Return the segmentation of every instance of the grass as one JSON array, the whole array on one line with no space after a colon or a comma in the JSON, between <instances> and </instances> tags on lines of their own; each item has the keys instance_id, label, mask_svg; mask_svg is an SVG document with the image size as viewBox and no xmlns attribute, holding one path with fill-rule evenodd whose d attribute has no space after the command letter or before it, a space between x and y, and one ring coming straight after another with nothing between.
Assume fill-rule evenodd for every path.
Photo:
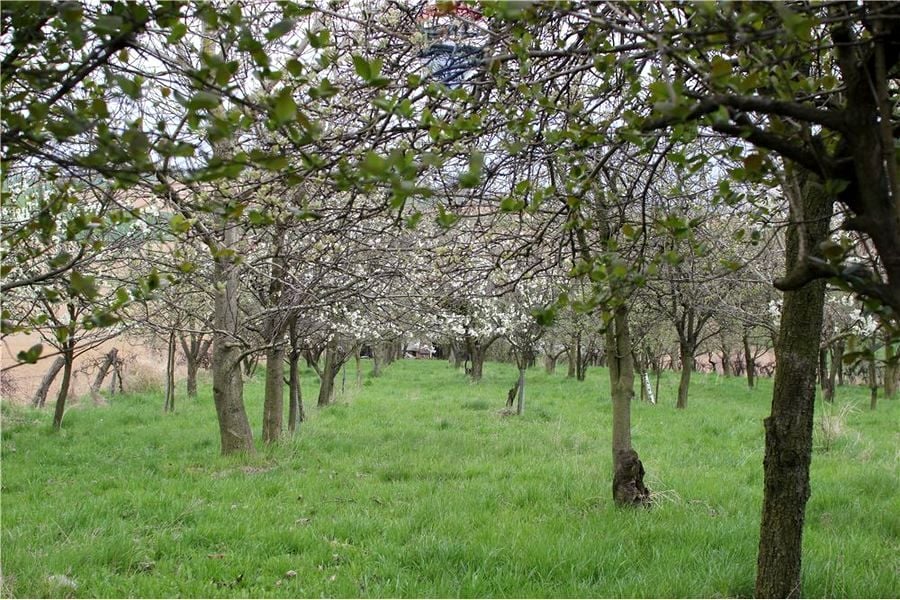
<instances>
[{"instance_id":1,"label":"grass","mask_svg":"<svg viewBox=\"0 0 900 600\"><path fill-rule=\"evenodd\" d=\"M762 484L763 419L770 403L771 381L749 391L741 380L697 375L687 411L675 411L676 375L664 377L660 405L633 404L633 434L657 502L651 510L616 510L611 503L610 410L604 369L591 369L586 383L530 371L524 418L499 415L516 372L509 365L487 364L484 382L473 386L443 361L401 361L357 390L349 373L346 393L337 405L311 413L298 436L250 457L219 457L217 425L208 386L194 402L179 396L176 414L163 415L158 395L115 396L110 407L71 409L60 432L51 433L50 415L4 405L2 457L2 593L8 597L355 597L749 597L753 592ZM894 597L900 589L900 517L898 473L898 400L882 400L876 412L868 412L866 389L841 388L828 416L844 420L819 427L805 537L804 595L815 597ZM260 432L262 380L259 376L247 385L246 398L255 432ZM304 395L314 398L314 375L306 371Z\"/></svg>"}]
</instances>

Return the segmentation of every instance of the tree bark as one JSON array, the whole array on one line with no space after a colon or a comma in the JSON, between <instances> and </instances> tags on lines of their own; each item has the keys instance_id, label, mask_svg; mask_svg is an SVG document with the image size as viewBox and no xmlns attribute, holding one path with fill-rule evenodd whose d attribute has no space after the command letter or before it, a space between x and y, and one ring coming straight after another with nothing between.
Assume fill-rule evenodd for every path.
<instances>
[{"instance_id":1,"label":"tree bark","mask_svg":"<svg viewBox=\"0 0 900 600\"><path fill-rule=\"evenodd\" d=\"M481 381L483 374L483 368L485 357L485 350L479 346L475 345L470 353L472 366L469 374L472 381L476 382Z\"/></svg>"},{"instance_id":2,"label":"tree bark","mask_svg":"<svg viewBox=\"0 0 900 600\"><path fill-rule=\"evenodd\" d=\"M117 359L118 350L116 348L112 348L106 355L103 362L100 366L91 387L91 395L95 403L101 402L103 399L100 393L100 390L105 379L110 369L115 363Z\"/></svg>"},{"instance_id":3,"label":"tree bark","mask_svg":"<svg viewBox=\"0 0 900 600\"><path fill-rule=\"evenodd\" d=\"M831 370L829 369L827 361L828 357L828 349L824 347L819 348L818 373L823 400L831 402L834 396L833 389L833 381L830 376Z\"/></svg>"},{"instance_id":4,"label":"tree bark","mask_svg":"<svg viewBox=\"0 0 900 600\"><path fill-rule=\"evenodd\" d=\"M613 479L612 489L614 502L619 506L635 506L644 505L649 502L649 491L643 483L644 469L637 453L632 447L630 417L630 405L634 392L634 368L626 308L622 306L615 310L612 322L608 326L606 335L611 397L612 401L612 429Z\"/></svg>"},{"instance_id":5,"label":"tree bark","mask_svg":"<svg viewBox=\"0 0 900 600\"><path fill-rule=\"evenodd\" d=\"M823 393L823 399L828 402L833 402L835 397L836 381L836 375L839 369L839 363L842 359L843 350L842 348L839 356L836 350L836 346L840 345L843 346L842 342L836 342L832 345L830 353L831 355L831 360L828 371L827 376L828 383Z\"/></svg>"},{"instance_id":6,"label":"tree bark","mask_svg":"<svg viewBox=\"0 0 900 600\"><path fill-rule=\"evenodd\" d=\"M175 367L176 335L174 327L170 332L167 347L166 380L165 393L164 412L174 412L175 408L175 377L174 373Z\"/></svg>"},{"instance_id":7,"label":"tree bark","mask_svg":"<svg viewBox=\"0 0 900 600\"><path fill-rule=\"evenodd\" d=\"M62 382L57 396L52 427L56 430L60 430L65 408L66 401L68 396L74 359L74 353L75 345L71 338L66 343L62 355L64 360Z\"/></svg>"},{"instance_id":8,"label":"tree bark","mask_svg":"<svg viewBox=\"0 0 900 600\"><path fill-rule=\"evenodd\" d=\"M191 333L188 339L183 335L179 338L185 358L187 371L186 388L188 397L193 398L197 398L197 375L202 360L208 351L211 340L195 333Z\"/></svg>"},{"instance_id":9,"label":"tree bark","mask_svg":"<svg viewBox=\"0 0 900 600\"><path fill-rule=\"evenodd\" d=\"M869 360L868 369L868 381L870 392L870 410L875 410L877 406L878 390L878 383L876 366L876 362L874 356Z\"/></svg>"},{"instance_id":10,"label":"tree bark","mask_svg":"<svg viewBox=\"0 0 900 600\"><path fill-rule=\"evenodd\" d=\"M785 292L776 355L776 369L771 414L765 421L764 489L755 596L766 598L795 598L801 596L801 568L802 538L806 504L810 494L809 469L811 458L817 358L822 330L825 284L819 279L797 290ZM786 194L793 194L791 205L791 225L788 230L786 249L786 271L790 273L800 260L805 260L804 252L811 252L827 237L832 210L832 199L827 196L819 183L807 172L792 173L788 170L788 180L796 183L796 191L786 190Z\"/></svg>"},{"instance_id":11,"label":"tree bark","mask_svg":"<svg viewBox=\"0 0 900 600\"><path fill-rule=\"evenodd\" d=\"M577 374L577 368L578 360L576 347L579 345L577 341L577 336L573 338L571 345L567 349L568 367L567 374L567 378L576 378Z\"/></svg>"},{"instance_id":12,"label":"tree bark","mask_svg":"<svg viewBox=\"0 0 900 600\"><path fill-rule=\"evenodd\" d=\"M890 332L885 332L885 349L884 384L884 394L885 398L892 398L897 394L898 376L898 366L895 351Z\"/></svg>"},{"instance_id":13,"label":"tree bark","mask_svg":"<svg viewBox=\"0 0 900 600\"><path fill-rule=\"evenodd\" d=\"M679 349L680 353L681 369L676 408L683 409L687 406L689 388L691 376L694 368L694 354L695 348L686 343L681 343Z\"/></svg>"},{"instance_id":14,"label":"tree bark","mask_svg":"<svg viewBox=\"0 0 900 600\"><path fill-rule=\"evenodd\" d=\"M722 355L722 373L724 377L731 377L733 373L731 355L730 349L723 345L721 349Z\"/></svg>"},{"instance_id":15,"label":"tree bark","mask_svg":"<svg viewBox=\"0 0 900 600\"><path fill-rule=\"evenodd\" d=\"M64 357L60 355L56 358L47 371L41 381L41 383L32 400L32 406L38 408L43 408L50 388L58 373L62 369L66 362Z\"/></svg>"},{"instance_id":16,"label":"tree bark","mask_svg":"<svg viewBox=\"0 0 900 600\"><path fill-rule=\"evenodd\" d=\"M283 431L284 393L284 347L280 344L275 344L266 350L266 371L262 437L264 443L270 444L279 440Z\"/></svg>"},{"instance_id":17,"label":"tree bark","mask_svg":"<svg viewBox=\"0 0 900 600\"><path fill-rule=\"evenodd\" d=\"M337 344L336 340L332 340L328 345L325 352L325 361L320 376L320 387L317 406L322 407L327 406L332 403L334 396L334 383L339 367L337 360Z\"/></svg>"},{"instance_id":18,"label":"tree bark","mask_svg":"<svg viewBox=\"0 0 900 600\"><path fill-rule=\"evenodd\" d=\"M518 399L516 412L518 416L522 416L524 414L525 406L525 368L521 366L519 367L518 388Z\"/></svg>"},{"instance_id":19,"label":"tree bark","mask_svg":"<svg viewBox=\"0 0 900 600\"><path fill-rule=\"evenodd\" d=\"M547 374L550 375L556 374L555 373L557 361L557 357L547 354L545 357L545 369Z\"/></svg>"},{"instance_id":20,"label":"tree bark","mask_svg":"<svg viewBox=\"0 0 900 600\"><path fill-rule=\"evenodd\" d=\"M744 355L746 374L748 386L752 390L755 386L755 381L756 371L755 358L751 349L748 335L744 333L742 339L744 350Z\"/></svg>"},{"instance_id":21,"label":"tree bark","mask_svg":"<svg viewBox=\"0 0 900 600\"><path fill-rule=\"evenodd\" d=\"M292 317L289 327L290 344L289 363L289 410L288 429L293 436L300 424L305 418L302 400L302 392L299 365L301 354L299 335L297 329L297 319Z\"/></svg>"},{"instance_id":22,"label":"tree bark","mask_svg":"<svg viewBox=\"0 0 900 600\"><path fill-rule=\"evenodd\" d=\"M240 283L236 266L227 257L217 256L214 261L215 294L213 352L212 365L213 393L220 433L221 451L224 455L240 452L252 453L254 449L252 433L243 400L243 381L241 371L241 353L239 345L232 335L238 329L238 294ZM225 248L231 247L237 241L237 230L230 226L225 233Z\"/></svg>"}]
</instances>

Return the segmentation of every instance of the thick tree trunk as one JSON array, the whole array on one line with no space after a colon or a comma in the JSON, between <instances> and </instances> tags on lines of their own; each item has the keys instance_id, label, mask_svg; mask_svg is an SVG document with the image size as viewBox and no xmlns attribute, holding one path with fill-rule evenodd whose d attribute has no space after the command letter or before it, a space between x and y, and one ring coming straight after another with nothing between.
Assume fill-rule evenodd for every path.
<instances>
[{"instance_id":1,"label":"thick tree trunk","mask_svg":"<svg viewBox=\"0 0 900 600\"><path fill-rule=\"evenodd\" d=\"M174 412L175 408L175 362L176 340L176 333L174 327L170 332L167 347L166 380L165 391L164 412Z\"/></svg>"},{"instance_id":2,"label":"thick tree trunk","mask_svg":"<svg viewBox=\"0 0 900 600\"><path fill-rule=\"evenodd\" d=\"M483 374L483 368L485 357L485 349L475 344L470 354L471 358L471 366L469 372L470 377L473 382L481 381Z\"/></svg>"},{"instance_id":3,"label":"thick tree trunk","mask_svg":"<svg viewBox=\"0 0 900 600\"><path fill-rule=\"evenodd\" d=\"M754 356L750 346L749 336L745 334L742 339L744 350L744 357L745 365L748 387L752 389L755 387L755 383L756 369Z\"/></svg>"},{"instance_id":4,"label":"thick tree trunk","mask_svg":"<svg viewBox=\"0 0 900 600\"><path fill-rule=\"evenodd\" d=\"M197 360L190 358L186 358L186 367L187 371L186 376L186 391L189 398L197 398L197 377L199 366L199 364Z\"/></svg>"},{"instance_id":5,"label":"thick tree trunk","mask_svg":"<svg viewBox=\"0 0 900 600\"><path fill-rule=\"evenodd\" d=\"M548 375L552 375L555 374L556 367L557 361L557 356L548 355L545 356L545 370Z\"/></svg>"},{"instance_id":6,"label":"thick tree trunk","mask_svg":"<svg viewBox=\"0 0 900 600\"><path fill-rule=\"evenodd\" d=\"M372 377L380 377L382 372L382 362L383 350L380 344L375 344L377 345L373 345L372 354L373 352L373 368Z\"/></svg>"},{"instance_id":7,"label":"thick tree trunk","mask_svg":"<svg viewBox=\"0 0 900 600\"><path fill-rule=\"evenodd\" d=\"M238 272L234 264L224 257L216 257L214 264L215 295L213 353L212 361L213 395L219 425L222 454L254 451L253 438L243 399L243 381L241 371L241 352L236 340L231 334L237 330L239 310L238 301L239 281ZM230 247L237 241L237 231L232 227L226 230L224 247Z\"/></svg>"},{"instance_id":8,"label":"thick tree trunk","mask_svg":"<svg viewBox=\"0 0 900 600\"><path fill-rule=\"evenodd\" d=\"M525 405L525 368L521 366L519 367L518 388L518 397L516 413L520 416L524 415Z\"/></svg>"},{"instance_id":9,"label":"thick tree trunk","mask_svg":"<svg viewBox=\"0 0 900 600\"><path fill-rule=\"evenodd\" d=\"M276 344L266 350L266 370L262 438L264 443L273 443L280 439L283 431L284 393L284 347L280 344Z\"/></svg>"},{"instance_id":10,"label":"thick tree trunk","mask_svg":"<svg viewBox=\"0 0 900 600\"><path fill-rule=\"evenodd\" d=\"M721 350L722 354L722 372L723 376L727 377L731 377L733 373L731 355L730 349L723 345Z\"/></svg>"},{"instance_id":11,"label":"thick tree trunk","mask_svg":"<svg viewBox=\"0 0 900 600\"><path fill-rule=\"evenodd\" d=\"M806 504L810 494L809 469L811 458L817 358L822 330L825 282L820 279L799 289L785 293L776 356L776 369L771 414L765 421L764 490L755 596L765 598L796 598L801 596L801 573L802 539ZM833 202L806 172L788 175L800 193L793 193L791 204L791 227L787 230L786 265L788 274L803 258L801 248L811 253L827 237Z\"/></svg>"},{"instance_id":12,"label":"thick tree trunk","mask_svg":"<svg viewBox=\"0 0 900 600\"><path fill-rule=\"evenodd\" d=\"M898 369L897 358L895 354L895 349L892 343L892 337L890 332L885 332L885 364L883 378L884 376L884 396L887 398L892 398L897 394L898 378Z\"/></svg>"},{"instance_id":13,"label":"thick tree trunk","mask_svg":"<svg viewBox=\"0 0 900 600\"><path fill-rule=\"evenodd\" d=\"M299 427L300 423L305 420L305 416L303 407L299 363L301 356L299 335L297 329L297 324L296 319L292 319L289 327L290 342L289 365L289 411L288 428L291 434L294 434Z\"/></svg>"},{"instance_id":14,"label":"thick tree trunk","mask_svg":"<svg viewBox=\"0 0 900 600\"><path fill-rule=\"evenodd\" d=\"M576 378L577 372L577 367L578 359L576 349L576 344L573 339L573 342L567 350L568 366L567 374L567 378Z\"/></svg>"},{"instance_id":15,"label":"thick tree trunk","mask_svg":"<svg viewBox=\"0 0 900 600\"><path fill-rule=\"evenodd\" d=\"M453 367L456 369L460 369L464 367L466 356L465 344L457 342L452 342Z\"/></svg>"},{"instance_id":16,"label":"thick tree trunk","mask_svg":"<svg viewBox=\"0 0 900 600\"><path fill-rule=\"evenodd\" d=\"M834 394L833 391L833 380L830 376L831 371L827 365L828 350L825 346L819 349L818 368L818 374L823 400L830 402L833 401Z\"/></svg>"},{"instance_id":17,"label":"thick tree trunk","mask_svg":"<svg viewBox=\"0 0 900 600\"><path fill-rule=\"evenodd\" d=\"M845 348L845 344L843 340L839 340L834 347L834 353L832 359L834 365L837 371L837 385L842 386L844 385L844 368L843 359Z\"/></svg>"},{"instance_id":18,"label":"thick tree trunk","mask_svg":"<svg viewBox=\"0 0 900 600\"><path fill-rule=\"evenodd\" d=\"M339 367L336 354L337 352L336 341L333 341L328 344L325 354L325 360L320 377L320 387L317 406L322 407L327 406L332 403L334 396L334 383Z\"/></svg>"},{"instance_id":19,"label":"thick tree trunk","mask_svg":"<svg viewBox=\"0 0 900 600\"><path fill-rule=\"evenodd\" d=\"M684 409L687 405L690 381L694 366L694 348L688 344L681 343L680 346L680 351L681 369L676 408L680 409Z\"/></svg>"},{"instance_id":20,"label":"thick tree trunk","mask_svg":"<svg viewBox=\"0 0 900 600\"><path fill-rule=\"evenodd\" d=\"M606 335L612 409L613 495L614 502L619 506L635 506L647 504L649 500L649 492L643 483L644 469L637 453L631 445L630 405L634 392L634 368L626 308L623 306L616 309L612 321L608 326Z\"/></svg>"},{"instance_id":21,"label":"thick tree trunk","mask_svg":"<svg viewBox=\"0 0 900 600\"><path fill-rule=\"evenodd\" d=\"M32 400L32 406L39 408L43 408L50 388L58 373L62 369L66 362L64 357L60 355L56 358L47 371L41 381L41 383Z\"/></svg>"},{"instance_id":22,"label":"thick tree trunk","mask_svg":"<svg viewBox=\"0 0 900 600\"><path fill-rule=\"evenodd\" d=\"M180 336L180 341L183 353L185 357L187 374L186 383L187 395L191 398L196 398L197 394L197 375L200 367L201 361L208 351L211 341L210 339L204 339L203 336L192 333L188 339L185 335Z\"/></svg>"},{"instance_id":23,"label":"thick tree trunk","mask_svg":"<svg viewBox=\"0 0 900 600\"><path fill-rule=\"evenodd\" d=\"M62 354L64 360L62 380L56 401L53 422L53 427L56 431L60 429L65 409L66 401L68 396L74 359L74 355L75 343L68 341Z\"/></svg>"},{"instance_id":24,"label":"thick tree trunk","mask_svg":"<svg viewBox=\"0 0 900 600\"><path fill-rule=\"evenodd\" d=\"M875 410L877 406L878 390L878 382L875 358L869 360L868 369L868 383L870 391L870 410Z\"/></svg>"},{"instance_id":25,"label":"thick tree trunk","mask_svg":"<svg viewBox=\"0 0 900 600\"><path fill-rule=\"evenodd\" d=\"M836 381L836 376L839 369L839 363L842 359L842 349L840 358L835 350L838 343L832 345L830 353L831 355L831 360L828 371L827 378L827 384L823 393L823 399L828 402L833 402L835 397Z\"/></svg>"},{"instance_id":26,"label":"thick tree trunk","mask_svg":"<svg viewBox=\"0 0 900 600\"><path fill-rule=\"evenodd\" d=\"M100 390L105 379L110 369L115 363L117 359L118 350L116 348L112 348L105 356L103 363L100 366L90 389L92 398L96 404L103 401Z\"/></svg>"}]
</instances>

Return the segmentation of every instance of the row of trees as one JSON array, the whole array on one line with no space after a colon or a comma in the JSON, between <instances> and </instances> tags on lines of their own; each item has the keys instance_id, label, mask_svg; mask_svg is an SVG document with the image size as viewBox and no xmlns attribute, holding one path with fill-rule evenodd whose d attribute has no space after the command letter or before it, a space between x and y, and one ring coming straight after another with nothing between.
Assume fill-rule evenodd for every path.
<instances>
[{"instance_id":1,"label":"row of trees","mask_svg":"<svg viewBox=\"0 0 900 600\"><path fill-rule=\"evenodd\" d=\"M381 344L388 356L403 333L440 330L478 378L485 351L501 334L507 336L523 368L547 325L571 308L573 324L599 314L613 405L614 498L625 505L645 503L644 470L629 434L637 355L651 357L663 321L675 331L683 371L678 404L685 407L694 357L722 331L740 332L747 366L758 336L772 336L777 359L772 415L766 422L765 490L757 594L799 596L800 540L809 485L814 389L824 347L837 351L852 326L833 320L823 345L826 280L864 302L858 322L874 322L891 373L900 296L900 258L895 154L898 4L656 4L580 3L479 6L480 12L445 3L429 11L388 1L375 6L248 3L9 4L2 12L3 336L36 328L48 331L68 365L79 344L133 324L137 315L197 356L211 338L213 385L223 452L253 450L242 394L241 364L261 353L268 363L263 440L277 439L283 427L283 358L288 357L291 427L300 416L297 362L306 354L323 379L319 402L328 403L333 375L362 342ZM574 326L572 355L582 373L593 339ZM776 319L766 313L778 298L765 282L784 269L774 285L784 293ZM477 49L435 61L436 40L446 48ZM847 357L873 359L875 344L869 343ZM35 361L43 348L35 347L20 358ZM65 397L56 402L60 425Z\"/></svg>"}]
</instances>

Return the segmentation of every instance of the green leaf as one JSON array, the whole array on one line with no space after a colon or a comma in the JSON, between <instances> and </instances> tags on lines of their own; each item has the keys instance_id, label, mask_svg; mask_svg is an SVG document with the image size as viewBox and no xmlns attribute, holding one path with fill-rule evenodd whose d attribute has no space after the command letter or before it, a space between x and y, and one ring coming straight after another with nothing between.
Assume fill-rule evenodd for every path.
<instances>
[{"instance_id":1,"label":"green leaf","mask_svg":"<svg viewBox=\"0 0 900 600\"><path fill-rule=\"evenodd\" d=\"M61 267L66 264L72 259L72 255L67 252L61 252L49 261L50 268L57 268Z\"/></svg>"},{"instance_id":2,"label":"green leaf","mask_svg":"<svg viewBox=\"0 0 900 600\"><path fill-rule=\"evenodd\" d=\"M24 363L32 364L36 364L43 350L43 346L40 344L35 344L25 351L20 351L17 355L17 360Z\"/></svg>"},{"instance_id":3,"label":"green leaf","mask_svg":"<svg viewBox=\"0 0 900 600\"><path fill-rule=\"evenodd\" d=\"M390 166L389 160L372 151L368 151L360 165L360 169L365 173L377 177L384 175L389 170Z\"/></svg>"},{"instance_id":4,"label":"green leaf","mask_svg":"<svg viewBox=\"0 0 900 600\"><path fill-rule=\"evenodd\" d=\"M443 206L438 206L438 215L436 219L437 222L441 227L446 229L451 227L460 220L460 216L451 212L447 212Z\"/></svg>"},{"instance_id":5,"label":"green leaf","mask_svg":"<svg viewBox=\"0 0 900 600\"><path fill-rule=\"evenodd\" d=\"M273 113L273 117L277 123L282 124L292 120L297 116L297 106L292 96L290 89L284 88L277 97L274 104Z\"/></svg>"},{"instance_id":6,"label":"green leaf","mask_svg":"<svg viewBox=\"0 0 900 600\"><path fill-rule=\"evenodd\" d=\"M317 32L307 32L307 38L312 48L317 49L325 48L329 44L330 38L330 32L324 29Z\"/></svg>"},{"instance_id":7,"label":"green leaf","mask_svg":"<svg viewBox=\"0 0 900 600\"><path fill-rule=\"evenodd\" d=\"M69 288L72 293L90 300L96 297L98 293L98 289L94 277L80 274L82 273L75 271L70 274Z\"/></svg>"},{"instance_id":8,"label":"green leaf","mask_svg":"<svg viewBox=\"0 0 900 600\"><path fill-rule=\"evenodd\" d=\"M142 78L138 76L134 80L121 76L116 76L114 78L118 85L128 97L136 100L140 98L142 94L141 85L142 87Z\"/></svg>"},{"instance_id":9,"label":"green leaf","mask_svg":"<svg viewBox=\"0 0 900 600\"><path fill-rule=\"evenodd\" d=\"M371 78L371 71L369 61L359 55L352 55L352 59L356 73L363 79L367 81Z\"/></svg>"},{"instance_id":10,"label":"green leaf","mask_svg":"<svg viewBox=\"0 0 900 600\"><path fill-rule=\"evenodd\" d=\"M191 226L191 222L180 213L176 213L169 219L169 226L172 232L178 234L183 234L190 230Z\"/></svg>"},{"instance_id":11,"label":"green leaf","mask_svg":"<svg viewBox=\"0 0 900 600\"><path fill-rule=\"evenodd\" d=\"M188 100L185 107L193 111L206 109L207 110L211 110L216 108L220 105L221 99L218 95L207 91L199 91Z\"/></svg>"},{"instance_id":12,"label":"green leaf","mask_svg":"<svg viewBox=\"0 0 900 600\"><path fill-rule=\"evenodd\" d=\"M296 23L293 19L283 19L277 23L267 32L265 37L269 41L273 41L283 36L292 30Z\"/></svg>"},{"instance_id":13,"label":"green leaf","mask_svg":"<svg viewBox=\"0 0 900 600\"><path fill-rule=\"evenodd\" d=\"M710 76L713 81L720 81L731 75L732 71L732 65L729 61L719 56L715 56L711 61L710 70Z\"/></svg>"},{"instance_id":14,"label":"green leaf","mask_svg":"<svg viewBox=\"0 0 900 600\"><path fill-rule=\"evenodd\" d=\"M186 34L188 30L187 24L183 21L179 20L172 26L171 31L167 39L167 44L175 44L179 42Z\"/></svg>"},{"instance_id":15,"label":"green leaf","mask_svg":"<svg viewBox=\"0 0 900 600\"><path fill-rule=\"evenodd\" d=\"M556 317L556 308L552 306L544 309L538 309L532 312L532 315L541 327L551 327Z\"/></svg>"}]
</instances>

